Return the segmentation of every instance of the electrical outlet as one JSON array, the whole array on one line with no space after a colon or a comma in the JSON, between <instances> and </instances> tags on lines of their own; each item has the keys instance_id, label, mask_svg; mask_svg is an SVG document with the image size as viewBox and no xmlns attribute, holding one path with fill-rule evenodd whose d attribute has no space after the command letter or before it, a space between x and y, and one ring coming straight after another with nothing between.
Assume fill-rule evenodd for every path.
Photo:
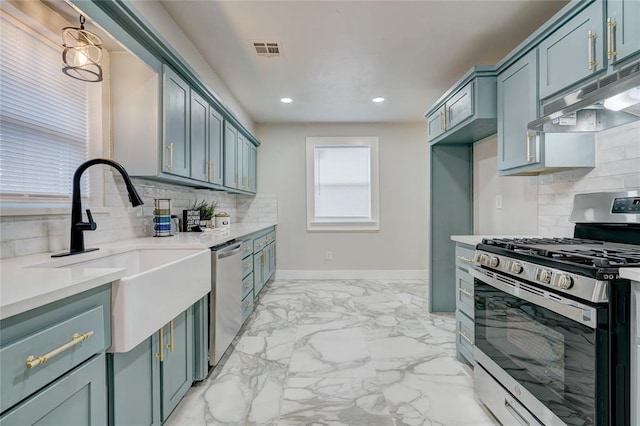
<instances>
[{"instance_id":1,"label":"electrical outlet","mask_svg":"<svg viewBox=\"0 0 640 426\"><path fill-rule=\"evenodd\" d=\"M333 257L331 249L330 251L329 249L326 253L325 260L329 261L333 260Z\"/></svg>"},{"instance_id":2,"label":"electrical outlet","mask_svg":"<svg viewBox=\"0 0 640 426\"><path fill-rule=\"evenodd\" d=\"M503 199L502 201L502 196L501 194L497 194L495 197L495 208L498 209L502 209Z\"/></svg>"}]
</instances>

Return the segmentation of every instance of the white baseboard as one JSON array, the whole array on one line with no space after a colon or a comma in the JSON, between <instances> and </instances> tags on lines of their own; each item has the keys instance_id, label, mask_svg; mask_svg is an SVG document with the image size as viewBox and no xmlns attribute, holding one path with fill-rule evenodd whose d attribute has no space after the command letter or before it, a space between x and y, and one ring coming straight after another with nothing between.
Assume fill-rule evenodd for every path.
<instances>
[{"instance_id":1,"label":"white baseboard","mask_svg":"<svg viewBox=\"0 0 640 426\"><path fill-rule=\"evenodd\" d=\"M276 270L275 279L283 279L287 280L298 279L308 280L313 279L428 279L428 270L280 270Z\"/></svg>"}]
</instances>

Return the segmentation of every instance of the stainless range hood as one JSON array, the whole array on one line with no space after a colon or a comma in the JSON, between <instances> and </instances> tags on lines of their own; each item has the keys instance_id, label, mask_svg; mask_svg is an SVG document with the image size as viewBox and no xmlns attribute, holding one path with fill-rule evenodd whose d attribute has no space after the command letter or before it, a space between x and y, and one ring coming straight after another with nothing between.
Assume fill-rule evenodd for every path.
<instances>
[{"instance_id":1,"label":"stainless range hood","mask_svg":"<svg viewBox=\"0 0 640 426\"><path fill-rule=\"evenodd\" d=\"M590 82L579 89L563 96L543 103L541 109L541 118L529 123L528 128L534 131L550 133L575 132L596 132L626 124L640 119L640 62L636 62L613 73L606 75L594 82Z\"/></svg>"}]
</instances>

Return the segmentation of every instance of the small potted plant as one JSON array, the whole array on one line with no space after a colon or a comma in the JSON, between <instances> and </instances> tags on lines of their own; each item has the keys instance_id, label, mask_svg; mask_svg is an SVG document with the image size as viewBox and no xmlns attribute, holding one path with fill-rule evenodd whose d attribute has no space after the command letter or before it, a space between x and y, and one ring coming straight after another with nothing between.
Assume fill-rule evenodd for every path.
<instances>
[{"instance_id":1,"label":"small potted plant","mask_svg":"<svg viewBox=\"0 0 640 426\"><path fill-rule=\"evenodd\" d=\"M217 201L213 201L210 203L205 200L199 201L196 199L190 210L197 210L200 212L200 216L201 226L205 226L209 228L213 228L213 218L215 214L215 209L219 203Z\"/></svg>"}]
</instances>

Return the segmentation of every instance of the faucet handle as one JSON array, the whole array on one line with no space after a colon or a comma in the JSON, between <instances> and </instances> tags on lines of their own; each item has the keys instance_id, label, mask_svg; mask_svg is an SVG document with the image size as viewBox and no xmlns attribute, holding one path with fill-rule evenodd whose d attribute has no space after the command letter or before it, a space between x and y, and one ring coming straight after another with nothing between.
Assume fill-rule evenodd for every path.
<instances>
[{"instance_id":1,"label":"faucet handle","mask_svg":"<svg viewBox=\"0 0 640 426\"><path fill-rule=\"evenodd\" d=\"M88 222L91 226L91 230L95 230L97 226L93 219L92 213L91 213L90 209L86 209L87 219L88 217Z\"/></svg>"},{"instance_id":2,"label":"faucet handle","mask_svg":"<svg viewBox=\"0 0 640 426\"><path fill-rule=\"evenodd\" d=\"M76 229L83 231L88 230L92 231L96 230L97 226L98 225L94 222L92 214L89 209L86 209L87 219L88 217L88 222L80 222L76 224Z\"/></svg>"}]
</instances>

